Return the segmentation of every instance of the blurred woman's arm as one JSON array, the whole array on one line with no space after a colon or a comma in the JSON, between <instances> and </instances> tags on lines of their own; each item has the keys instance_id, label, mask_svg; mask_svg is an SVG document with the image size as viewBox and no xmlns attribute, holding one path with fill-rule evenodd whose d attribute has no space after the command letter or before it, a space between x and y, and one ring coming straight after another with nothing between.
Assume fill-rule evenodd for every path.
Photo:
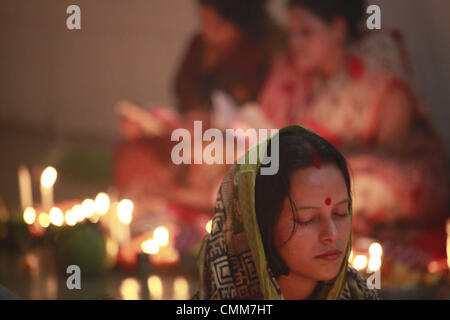
<instances>
[{"instance_id":1,"label":"blurred woman's arm","mask_svg":"<svg viewBox=\"0 0 450 320\"><path fill-rule=\"evenodd\" d=\"M413 100L408 92L405 89L399 88L391 92L385 99L382 107L380 111L379 123L376 137L377 145L387 150L398 152L407 151L412 135L414 116Z\"/></svg>"}]
</instances>

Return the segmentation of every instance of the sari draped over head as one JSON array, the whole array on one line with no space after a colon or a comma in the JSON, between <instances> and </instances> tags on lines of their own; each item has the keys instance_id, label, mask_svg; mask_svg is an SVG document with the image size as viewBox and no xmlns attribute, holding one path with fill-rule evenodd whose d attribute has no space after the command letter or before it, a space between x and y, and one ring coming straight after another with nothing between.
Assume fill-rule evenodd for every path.
<instances>
[{"instance_id":1,"label":"sari draped over head","mask_svg":"<svg viewBox=\"0 0 450 320\"><path fill-rule=\"evenodd\" d=\"M271 137L252 147L245 155L245 165L238 162L226 173L217 196L211 231L203 240L198 257L198 265L200 277L199 291L194 298L205 299L264 299L275 300L284 299L281 291L268 265L255 210L255 179L260 168L261 160L259 156L256 164L249 163L249 155L253 148L257 148L257 155L264 155ZM347 263L351 248L351 234L344 259L337 276L332 281L320 283L315 290L315 298L322 299L334 299L345 298L350 299L370 297L370 293L364 294L365 279L353 269L349 269ZM292 126L280 130L283 132L307 129L300 126Z\"/></svg>"}]
</instances>

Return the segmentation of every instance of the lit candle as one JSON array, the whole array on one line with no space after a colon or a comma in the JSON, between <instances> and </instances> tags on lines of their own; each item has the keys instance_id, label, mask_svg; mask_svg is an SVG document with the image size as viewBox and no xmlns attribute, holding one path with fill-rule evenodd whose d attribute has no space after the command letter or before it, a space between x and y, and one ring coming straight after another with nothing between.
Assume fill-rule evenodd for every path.
<instances>
[{"instance_id":1,"label":"lit candle","mask_svg":"<svg viewBox=\"0 0 450 320\"><path fill-rule=\"evenodd\" d=\"M52 224L56 226L62 226L64 222L64 213L59 208L53 207L50 211L49 215L49 219Z\"/></svg>"},{"instance_id":2,"label":"lit candle","mask_svg":"<svg viewBox=\"0 0 450 320\"><path fill-rule=\"evenodd\" d=\"M118 243L118 236L117 227L118 223L117 212L117 203L115 202L111 202L110 207L106 214L104 215L102 220L101 221L102 225L108 230L111 240L115 242L116 243Z\"/></svg>"},{"instance_id":3,"label":"lit candle","mask_svg":"<svg viewBox=\"0 0 450 320\"><path fill-rule=\"evenodd\" d=\"M126 278L121 282L119 290L123 300L139 300L140 295L141 287L139 283L136 279L132 278Z\"/></svg>"},{"instance_id":4,"label":"lit candle","mask_svg":"<svg viewBox=\"0 0 450 320\"><path fill-rule=\"evenodd\" d=\"M382 246L378 243L377 242L373 242L369 247L369 253L370 257L368 263L368 271L370 272L374 272L380 270L382 262L382 259L381 259L383 252Z\"/></svg>"},{"instance_id":5,"label":"lit candle","mask_svg":"<svg viewBox=\"0 0 450 320\"><path fill-rule=\"evenodd\" d=\"M84 213L85 218L91 218L94 214L96 212L96 208L94 200L90 199L87 199L83 201L81 205Z\"/></svg>"},{"instance_id":6,"label":"lit candle","mask_svg":"<svg viewBox=\"0 0 450 320\"><path fill-rule=\"evenodd\" d=\"M160 277L156 276L157 275L153 275L149 277L148 278L147 282L148 286L148 289L152 300L159 300L163 298L163 286Z\"/></svg>"},{"instance_id":7,"label":"lit candle","mask_svg":"<svg viewBox=\"0 0 450 320\"><path fill-rule=\"evenodd\" d=\"M169 232L167 228L163 226L160 226L155 229L153 233L153 237L158 244L158 245L163 247L168 245L169 243Z\"/></svg>"},{"instance_id":8,"label":"lit candle","mask_svg":"<svg viewBox=\"0 0 450 320\"><path fill-rule=\"evenodd\" d=\"M183 277L178 277L174 279L173 287L174 299L177 300L185 300L189 299L189 285L187 280Z\"/></svg>"},{"instance_id":9,"label":"lit candle","mask_svg":"<svg viewBox=\"0 0 450 320\"><path fill-rule=\"evenodd\" d=\"M31 207L27 207L24 212L23 216L25 223L31 225L35 222L36 218L36 213L35 209Z\"/></svg>"},{"instance_id":10,"label":"lit candle","mask_svg":"<svg viewBox=\"0 0 450 320\"><path fill-rule=\"evenodd\" d=\"M19 189L21 205L22 210L24 210L28 207L32 207L33 205L32 188L31 176L29 171L27 167L23 165L20 165L18 172Z\"/></svg>"},{"instance_id":11,"label":"lit candle","mask_svg":"<svg viewBox=\"0 0 450 320\"><path fill-rule=\"evenodd\" d=\"M76 212L74 212L74 211L70 209L66 211L64 219L65 219L65 223L69 226L75 226L78 221L76 216Z\"/></svg>"},{"instance_id":12,"label":"lit candle","mask_svg":"<svg viewBox=\"0 0 450 320\"><path fill-rule=\"evenodd\" d=\"M57 172L55 168L51 167L47 167L43 172L41 176L41 196L42 206L44 210L48 210L52 207L54 202L53 189L54 184L57 178Z\"/></svg>"},{"instance_id":13,"label":"lit candle","mask_svg":"<svg viewBox=\"0 0 450 320\"><path fill-rule=\"evenodd\" d=\"M381 257L383 252L382 247L379 243L375 242L373 242L369 247L369 253L371 257L376 257L380 258Z\"/></svg>"},{"instance_id":14,"label":"lit candle","mask_svg":"<svg viewBox=\"0 0 450 320\"><path fill-rule=\"evenodd\" d=\"M98 194L97 195L95 199L95 210L101 215L106 215L110 208L110 200L109 196L105 193L102 193L102 192Z\"/></svg>"},{"instance_id":15,"label":"lit candle","mask_svg":"<svg viewBox=\"0 0 450 320\"><path fill-rule=\"evenodd\" d=\"M119 243L126 243L130 241L131 234L130 229L130 224L132 220L132 214L134 209L134 205L132 201L127 199L124 199L119 202L117 209L117 215L119 222Z\"/></svg>"},{"instance_id":16,"label":"lit candle","mask_svg":"<svg viewBox=\"0 0 450 320\"><path fill-rule=\"evenodd\" d=\"M367 257L364 255L358 255L354 258L353 263L353 267L357 270L363 270L367 265Z\"/></svg>"},{"instance_id":17,"label":"lit candle","mask_svg":"<svg viewBox=\"0 0 450 320\"><path fill-rule=\"evenodd\" d=\"M142 251L147 254L151 254L153 255L158 253L159 251L159 245L157 241L153 239L149 239L143 242L142 241L141 247Z\"/></svg>"},{"instance_id":18,"label":"lit candle","mask_svg":"<svg viewBox=\"0 0 450 320\"><path fill-rule=\"evenodd\" d=\"M107 258L107 262L109 266L115 266L117 260L117 256L119 251L119 248L117 242L111 237L106 237L106 248Z\"/></svg>"},{"instance_id":19,"label":"lit candle","mask_svg":"<svg viewBox=\"0 0 450 320\"><path fill-rule=\"evenodd\" d=\"M51 222L48 214L46 213L40 213L39 217L38 215L38 219L39 225L43 228L48 228Z\"/></svg>"},{"instance_id":20,"label":"lit candle","mask_svg":"<svg viewBox=\"0 0 450 320\"><path fill-rule=\"evenodd\" d=\"M104 218L101 223L108 229L111 240L118 244L119 240L118 231L119 223L117 215L117 209L118 205L117 200L117 193L114 188L110 188L108 192L109 195L108 200L108 209L105 214ZM99 200L97 195L96 200L97 205L99 205L101 200ZM102 198L107 199L100 195L100 199Z\"/></svg>"}]
</instances>

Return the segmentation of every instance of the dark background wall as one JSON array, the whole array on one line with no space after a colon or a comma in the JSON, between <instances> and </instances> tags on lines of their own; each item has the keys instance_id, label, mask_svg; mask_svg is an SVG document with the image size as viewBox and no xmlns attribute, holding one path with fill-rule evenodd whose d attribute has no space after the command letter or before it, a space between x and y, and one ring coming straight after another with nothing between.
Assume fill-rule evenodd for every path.
<instances>
[{"instance_id":1,"label":"dark background wall","mask_svg":"<svg viewBox=\"0 0 450 320\"><path fill-rule=\"evenodd\" d=\"M54 0L1 0L0 5L0 37L1 41L0 60L1 67L0 86L1 90L0 117L39 126L52 126L57 134L71 133L112 139L118 135L116 119L112 111L114 103L121 99L131 99L143 104L158 103L171 104L170 88L175 68L185 46L185 42L195 29L195 11L194 0L78 0L74 1ZM66 27L66 8L71 4L80 5L82 29L70 31Z\"/></svg>"}]
</instances>

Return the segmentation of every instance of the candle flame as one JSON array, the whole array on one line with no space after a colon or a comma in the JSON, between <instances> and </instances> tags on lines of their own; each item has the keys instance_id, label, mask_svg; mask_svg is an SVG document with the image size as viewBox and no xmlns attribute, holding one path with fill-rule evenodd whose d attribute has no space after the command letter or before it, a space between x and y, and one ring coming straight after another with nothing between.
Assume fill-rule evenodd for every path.
<instances>
[{"instance_id":1,"label":"candle flame","mask_svg":"<svg viewBox=\"0 0 450 320\"><path fill-rule=\"evenodd\" d=\"M50 224L51 222L47 213L40 213L39 217L38 218L39 223L43 228L47 228Z\"/></svg>"},{"instance_id":2,"label":"candle flame","mask_svg":"<svg viewBox=\"0 0 450 320\"><path fill-rule=\"evenodd\" d=\"M152 298L156 300L162 299L163 293L163 288L161 279L157 276L156 275L152 275L147 279L148 289L149 287L149 292Z\"/></svg>"},{"instance_id":3,"label":"candle flame","mask_svg":"<svg viewBox=\"0 0 450 320\"><path fill-rule=\"evenodd\" d=\"M169 232L167 228L163 226L160 226L154 230L153 236L154 240L158 243L159 246L166 246L169 242Z\"/></svg>"},{"instance_id":4,"label":"candle flame","mask_svg":"<svg viewBox=\"0 0 450 320\"><path fill-rule=\"evenodd\" d=\"M157 241L153 239L148 239L141 244L142 251L148 254L157 254L159 251L159 245Z\"/></svg>"},{"instance_id":5,"label":"candle flame","mask_svg":"<svg viewBox=\"0 0 450 320\"><path fill-rule=\"evenodd\" d=\"M373 242L369 247L369 253L371 257L381 258L383 251L382 247L379 243L375 242Z\"/></svg>"},{"instance_id":6,"label":"candle flame","mask_svg":"<svg viewBox=\"0 0 450 320\"><path fill-rule=\"evenodd\" d=\"M75 205L72 209L73 212L77 222L82 222L85 218L85 214L82 206L80 205Z\"/></svg>"},{"instance_id":7,"label":"candle flame","mask_svg":"<svg viewBox=\"0 0 450 320\"><path fill-rule=\"evenodd\" d=\"M41 184L46 188L51 188L54 184L56 182L57 176L57 172L55 168L51 167L48 167L42 172L41 177Z\"/></svg>"},{"instance_id":8,"label":"candle flame","mask_svg":"<svg viewBox=\"0 0 450 320\"><path fill-rule=\"evenodd\" d=\"M64 215L62 211L58 208L57 207L53 207L50 212L49 217L51 223L56 226L62 226L64 222Z\"/></svg>"},{"instance_id":9,"label":"candle flame","mask_svg":"<svg viewBox=\"0 0 450 320\"><path fill-rule=\"evenodd\" d=\"M24 222L30 225L34 223L36 219L36 213L35 209L31 207L27 207L24 212L23 214Z\"/></svg>"},{"instance_id":10,"label":"candle flame","mask_svg":"<svg viewBox=\"0 0 450 320\"><path fill-rule=\"evenodd\" d=\"M120 291L121 295L124 300L138 300L140 295L141 288L139 283L136 279L132 278L125 278L121 283L120 287Z\"/></svg>"},{"instance_id":11,"label":"candle flame","mask_svg":"<svg viewBox=\"0 0 450 320\"><path fill-rule=\"evenodd\" d=\"M177 277L174 281L173 286L174 296L175 300L185 300L189 299L189 285L187 280L183 277Z\"/></svg>"},{"instance_id":12,"label":"candle flame","mask_svg":"<svg viewBox=\"0 0 450 320\"><path fill-rule=\"evenodd\" d=\"M126 199L119 201L118 210L118 215L119 221L125 224L127 224L131 223L132 219L132 213L134 209L134 205L132 201L127 199Z\"/></svg>"},{"instance_id":13,"label":"candle flame","mask_svg":"<svg viewBox=\"0 0 450 320\"><path fill-rule=\"evenodd\" d=\"M96 211L102 215L105 215L108 211L110 207L110 197L105 193L101 193L98 193L95 199L95 207Z\"/></svg>"},{"instance_id":14,"label":"candle flame","mask_svg":"<svg viewBox=\"0 0 450 320\"><path fill-rule=\"evenodd\" d=\"M367 260L366 256L362 255L357 255L354 260L353 263L354 268L357 270L361 270L365 268L367 264Z\"/></svg>"},{"instance_id":15,"label":"candle flame","mask_svg":"<svg viewBox=\"0 0 450 320\"><path fill-rule=\"evenodd\" d=\"M119 245L112 239L108 237L106 240L106 251L108 256L111 260L115 260L119 251Z\"/></svg>"},{"instance_id":16,"label":"candle flame","mask_svg":"<svg viewBox=\"0 0 450 320\"><path fill-rule=\"evenodd\" d=\"M83 210L84 214L85 217L88 218L92 217L96 211L95 203L94 200L90 199L87 199L82 202L81 206Z\"/></svg>"},{"instance_id":17,"label":"candle flame","mask_svg":"<svg viewBox=\"0 0 450 320\"><path fill-rule=\"evenodd\" d=\"M65 223L70 226L72 226L76 225L77 221L76 213L72 210L67 210L65 216Z\"/></svg>"},{"instance_id":18,"label":"candle flame","mask_svg":"<svg viewBox=\"0 0 450 320\"><path fill-rule=\"evenodd\" d=\"M369 260L368 265L368 269L370 272L374 272L380 269L381 265L381 258L377 257L371 257Z\"/></svg>"},{"instance_id":19,"label":"candle flame","mask_svg":"<svg viewBox=\"0 0 450 320\"><path fill-rule=\"evenodd\" d=\"M100 219L100 214L97 212L96 212L88 219L93 223L98 223Z\"/></svg>"}]
</instances>

